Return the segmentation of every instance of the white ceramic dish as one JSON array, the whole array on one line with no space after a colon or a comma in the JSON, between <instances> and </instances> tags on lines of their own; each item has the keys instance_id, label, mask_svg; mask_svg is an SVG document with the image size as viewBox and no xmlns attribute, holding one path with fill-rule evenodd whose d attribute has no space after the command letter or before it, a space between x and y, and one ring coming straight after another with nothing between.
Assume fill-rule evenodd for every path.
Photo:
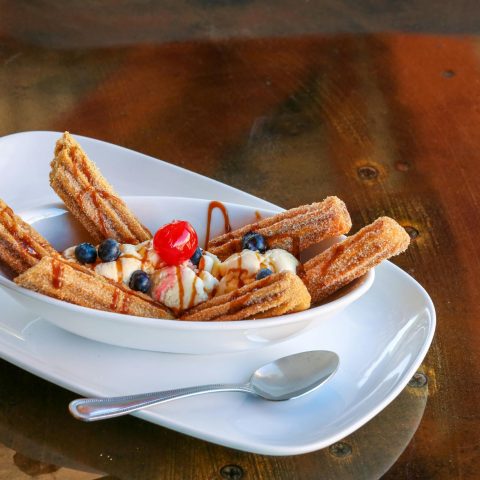
<instances>
[{"instance_id":1,"label":"white ceramic dish","mask_svg":"<svg viewBox=\"0 0 480 480\"><path fill-rule=\"evenodd\" d=\"M78 335L118 346L167 352L196 354L225 352L263 347L289 338L337 314L344 308L367 292L374 280L374 271L372 270L340 291L333 300L305 311L267 319L224 322L192 322L143 318L85 308L51 298L19 287L0 272L0 285L12 296L34 312L58 326ZM200 199L171 197L124 197L131 208L151 231L156 231L158 227L175 219L187 220L194 226L200 239L205 239L209 201ZM38 230L59 252L85 239L85 233L61 204L53 204L18 213ZM274 215L274 211L228 203L224 203L233 229L255 221L257 213L264 217ZM213 210L211 224L211 238L224 232L224 218L218 210ZM307 260L339 239L331 239L310 249L303 260Z\"/></svg>"},{"instance_id":2,"label":"white ceramic dish","mask_svg":"<svg viewBox=\"0 0 480 480\"><path fill-rule=\"evenodd\" d=\"M135 414L148 421L200 438L231 447L262 454L279 455L301 454L325 447L358 429L387 405L401 392L426 355L435 331L435 312L429 296L415 280L388 261L376 268L376 281L368 292L333 319L321 323L315 328L290 340L266 348L213 356L160 353L114 347L75 335L37 318L0 290L0 356L18 366L81 395L105 396L176 387L189 384L242 381L258 366L277 357L308 349L328 349L336 351L341 356L341 365L335 377L322 389L298 400L278 403L265 402L240 394L230 393L187 398ZM87 151L103 169L122 195L139 195L138 181L145 193L211 197L212 188L218 200L241 203L257 208L279 208L237 190L132 151L87 138L79 138ZM0 138L0 195L18 211L56 201L46 182L52 146L60 134L53 132L28 132ZM33 173L28 178L29 197L23 196L17 187L29 169ZM136 182L130 185L121 183L126 171L134 172ZM192 180L187 188L182 178Z\"/></svg>"}]
</instances>

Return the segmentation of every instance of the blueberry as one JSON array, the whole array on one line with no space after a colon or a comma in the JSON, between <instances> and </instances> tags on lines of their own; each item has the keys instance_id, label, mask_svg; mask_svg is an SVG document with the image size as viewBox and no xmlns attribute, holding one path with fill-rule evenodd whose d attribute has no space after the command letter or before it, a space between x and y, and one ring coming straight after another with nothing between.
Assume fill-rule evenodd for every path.
<instances>
[{"instance_id":1,"label":"blueberry","mask_svg":"<svg viewBox=\"0 0 480 480\"><path fill-rule=\"evenodd\" d=\"M198 246L194 253L190 259L191 263L197 266L198 266L203 254L203 250L199 247Z\"/></svg>"},{"instance_id":2,"label":"blueberry","mask_svg":"<svg viewBox=\"0 0 480 480\"><path fill-rule=\"evenodd\" d=\"M109 262L117 260L121 253L119 244L116 240L112 239L107 239L101 243L98 249L98 255L100 259L104 262Z\"/></svg>"},{"instance_id":3,"label":"blueberry","mask_svg":"<svg viewBox=\"0 0 480 480\"><path fill-rule=\"evenodd\" d=\"M150 288L151 284L150 278L147 273L141 270L137 270L132 273L129 281L129 285L131 289L145 293L147 293Z\"/></svg>"},{"instance_id":4,"label":"blueberry","mask_svg":"<svg viewBox=\"0 0 480 480\"><path fill-rule=\"evenodd\" d=\"M253 232L249 232L244 235L242 242L242 248L254 251L258 251L263 254L267 249L267 245L264 237L260 234Z\"/></svg>"},{"instance_id":5,"label":"blueberry","mask_svg":"<svg viewBox=\"0 0 480 480\"><path fill-rule=\"evenodd\" d=\"M256 280L260 280L274 273L271 270L267 268L263 268L257 272L256 279Z\"/></svg>"},{"instance_id":6,"label":"blueberry","mask_svg":"<svg viewBox=\"0 0 480 480\"><path fill-rule=\"evenodd\" d=\"M83 264L87 264L96 262L97 256L97 251L95 247L91 243L85 242L78 245L75 249L75 256L78 261Z\"/></svg>"}]
</instances>

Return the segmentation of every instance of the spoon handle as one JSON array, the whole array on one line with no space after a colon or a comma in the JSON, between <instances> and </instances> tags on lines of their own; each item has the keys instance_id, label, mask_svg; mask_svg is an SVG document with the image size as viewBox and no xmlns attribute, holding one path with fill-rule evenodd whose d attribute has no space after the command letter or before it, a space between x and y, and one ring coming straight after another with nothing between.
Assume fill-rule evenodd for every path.
<instances>
[{"instance_id":1,"label":"spoon handle","mask_svg":"<svg viewBox=\"0 0 480 480\"><path fill-rule=\"evenodd\" d=\"M190 387L140 394L124 396L104 398L87 398L77 399L69 403L69 411L77 419L88 422L121 416L147 407L178 398L207 393L233 391L240 391L250 393L254 393L249 384L213 384L207 385Z\"/></svg>"}]
</instances>

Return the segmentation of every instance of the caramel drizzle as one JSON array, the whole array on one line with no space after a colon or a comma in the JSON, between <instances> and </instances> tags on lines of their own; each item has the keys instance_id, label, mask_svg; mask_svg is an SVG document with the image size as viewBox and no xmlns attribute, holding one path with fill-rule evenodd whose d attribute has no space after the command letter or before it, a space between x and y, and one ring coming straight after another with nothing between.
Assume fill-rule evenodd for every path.
<instances>
[{"instance_id":1,"label":"caramel drizzle","mask_svg":"<svg viewBox=\"0 0 480 480\"><path fill-rule=\"evenodd\" d=\"M182 276L181 271L181 269L178 265L176 268L176 272L177 282L179 290L179 299L180 303L179 310L183 310L184 308L184 288Z\"/></svg>"},{"instance_id":2,"label":"caramel drizzle","mask_svg":"<svg viewBox=\"0 0 480 480\"><path fill-rule=\"evenodd\" d=\"M255 213L256 220L259 221L262 219L262 216L258 210L256 210Z\"/></svg>"},{"instance_id":3,"label":"caramel drizzle","mask_svg":"<svg viewBox=\"0 0 480 480\"><path fill-rule=\"evenodd\" d=\"M123 265L122 258L118 258L116 261L117 275L117 281L120 282L118 283L123 282Z\"/></svg>"},{"instance_id":4,"label":"caramel drizzle","mask_svg":"<svg viewBox=\"0 0 480 480\"><path fill-rule=\"evenodd\" d=\"M224 221L224 228L225 232L223 233L228 233L232 231L232 227L231 227L228 213L224 204L218 201L211 201L208 206L207 223L207 229L205 241L205 248L207 248L210 240L212 213L215 208L219 209L223 215Z\"/></svg>"},{"instance_id":5,"label":"caramel drizzle","mask_svg":"<svg viewBox=\"0 0 480 480\"><path fill-rule=\"evenodd\" d=\"M110 307L111 310L116 311L117 311L119 296L120 298L120 290L116 288L115 288L113 293L112 300Z\"/></svg>"},{"instance_id":6,"label":"caramel drizzle","mask_svg":"<svg viewBox=\"0 0 480 480\"><path fill-rule=\"evenodd\" d=\"M122 258L129 258L137 260L141 260L136 255L132 254L121 254L121 255L118 260Z\"/></svg>"},{"instance_id":7,"label":"caramel drizzle","mask_svg":"<svg viewBox=\"0 0 480 480\"><path fill-rule=\"evenodd\" d=\"M112 300L110 307L111 310L124 314L128 313L129 306L131 297L124 292L117 288L116 287L113 293Z\"/></svg>"},{"instance_id":8,"label":"caramel drizzle","mask_svg":"<svg viewBox=\"0 0 480 480\"><path fill-rule=\"evenodd\" d=\"M52 259L52 286L56 289L60 289L63 285L63 277L64 267L63 263L55 259Z\"/></svg>"},{"instance_id":9,"label":"caramel drizzle","mask_svg":"<svg viewBox=\"0 0 480 480\"><path fill-rule=\"evenodd\" d=\"M137 253L138 255L128 253L126 254L122 253L118 260L117 261L123 258L128 259L126 258L133 259L141 262L140 268L141 270L145 270L146 265L147 267L148 259L148 249L144 247L142 247ZM160 265L161 259L156 263L158 264L154 266L154 269L158 269Z\"/></svg>"},{"instance_id":10,"label":"caramel drizzle","mask_svg":"<svg viewBox=\"0 0 480 480\"><path fill-rule=\"evenodd\" d=\"M239 254L237 260L237 266L238 267L229 269L229 273L237 273L238 284L238 288L242 288L245 284L244 277L248 277L248 273L249 273L247 269L243 268L242 262L242 258Z\"/></svg>"},{"instance_id":11,"label":"caramel drizzle","mask_svg":"<svg viewBox=\"0 0 480 480\"><path fill-rule=\"evenodd\" d=\"M238 273L238 277L237 275L238 281L238 288L240 288L244 286L245 284L244 278L247 277L248 277L248 273L249 273L247 269L239 268L234 268L236 269L231 269L230 268L229 273L235 272Z\"/></svg>"},{"instance_id":12,"label":"caramel drizzle","mask_svg":"<svg viewBox=\"0 0 480 480\"><path fill-rule=\"evenodd\" d=\"M77 193L76 198L77 203L83 208L83 201L86 195L89 194L96 211L96 215L101 232L106 237L108 236L108 232L103 213L101 209L100 199L114 201L122 203L119 198L104 190L99 190L94 187L92 174L88 168L85 157L77 155L76 147L72 147L70 150L70 155L73 161L73 174L75 178L78 178L79 170L87 179L88 185L82 189ZM81 162L80 168L78 167Z\"/></svg>"},{"instance_id":13,"label":"caramel drizzle","mask_svg":"<svg viewBox=\"0 0 480 480\"><path fill-rule=\"evenodd\" d=\"M239 287L245 286L244 285L244 281L242 277L244 270L242 267L242 259L241 254L239 254L237 260L237 264L238 278L240 283Z\"/></svg>"},{"instance_id":14,"label":"caramel drizzle","mask_svg":"<svg viewBox=\"0 0 480 480\"><path fill-rule=\"evenodd\" d=\"M0 217L3 217L5 221L3 224L4 227L12 236L24 250L25 252L38 260L42 259L42 255L37 251L35 245L27 234L19 230L19 224L15 219L15 215L13 211L10 207L6 206L0 211Z\"/></svg>"},{"instance_id":15,"label":"caramel drizzle","mask_svg":"<svg viewBox=\"0 0 480 480\"><path fill-rule=\"evenodd\" d=\"M141 269L144 270L148 259L148 249L144 247L143 248L141 263Z\"/></svg>"},{"instance_id":16,"label":"caramel drizzle","mask_svg":"<svg viewBox=\"0 0 480 480\"><path fill-rule=\"evenodd\" d=\"M128 311L131 298L132 297L125 294L123 295L122 304L120 309L120 313L126 314Z\"/></svg>"},{"instance_id":17,"label":"caramel drizzle","mask_svg":"<svg viewBox=\"0 0 480 480\"><path fill-rule=\"evenodd\" d=\"M196 276L194 276L192 281L191 290L191 294L188 306L187 308L189 309L193 307L195 302L196 294L195 284L197 279Z\"/></svg>"}]
</instances>

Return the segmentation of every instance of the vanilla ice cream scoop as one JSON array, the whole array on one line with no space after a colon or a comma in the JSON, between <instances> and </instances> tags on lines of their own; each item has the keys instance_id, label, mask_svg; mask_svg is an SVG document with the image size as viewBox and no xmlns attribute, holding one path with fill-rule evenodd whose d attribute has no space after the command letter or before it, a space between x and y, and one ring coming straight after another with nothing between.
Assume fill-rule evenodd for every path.
<instances>
[{"instance_id":1,"label":"vanilla ice cream scoop","mask_svg":"<svg viewBox=\"0 0 480 480\"><path fill-rule=\"evenodd\" d=\"M178 266L167 266L156 271L151 275L152 287L150 292L153 299L160 302L176 311L183 311L207 300L218 285L218 280L205 270L198 275L190 268L186 262Z\"/></svg>"},{"instance_id":2,"label":"vanilla ice cream scoop","mask_svg":"<svg viewBox=\"0 0 480 480\"><path fill-rule=\"evenodd\" d=\"M255 280L258 272L263 269L267 268L274 273L278 273L284 271L289 271L296 273L300 262L290 253L282 249L274 249L266 251L264 254L258 252L245 249L228 257L220 266L220 271L221 279L216 293L219 295L233 291Z\"/></svg>"}]
</instances>

